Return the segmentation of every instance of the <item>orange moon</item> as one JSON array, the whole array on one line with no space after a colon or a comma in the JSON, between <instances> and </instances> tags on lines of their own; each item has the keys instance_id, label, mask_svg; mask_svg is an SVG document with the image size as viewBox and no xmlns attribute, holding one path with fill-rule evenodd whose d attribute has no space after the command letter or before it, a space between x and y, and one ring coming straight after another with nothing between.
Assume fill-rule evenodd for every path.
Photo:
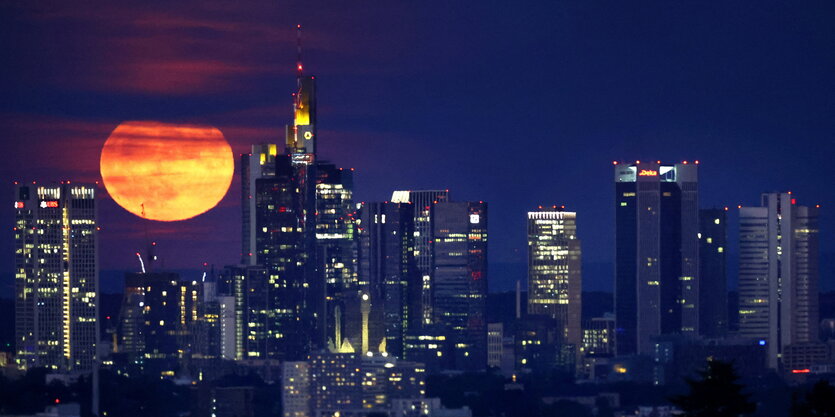
<instances>
[{"instance_id":1,"label":"orange moon","mask_svg":"<svg viewBox=\"0 0 835 417\"><path fill-rule=\"evenodd\" d=\"M110 135L103 147L100 160L100 170L106 190L119 205L131 213L147 219L161 221L179 221L197 216L213 208L225 195L230 185L234 171L234 162L231 147L218 129L208 126L172 124L150 121L128 121L120 124Z\"/></svg>"}]
</instances>

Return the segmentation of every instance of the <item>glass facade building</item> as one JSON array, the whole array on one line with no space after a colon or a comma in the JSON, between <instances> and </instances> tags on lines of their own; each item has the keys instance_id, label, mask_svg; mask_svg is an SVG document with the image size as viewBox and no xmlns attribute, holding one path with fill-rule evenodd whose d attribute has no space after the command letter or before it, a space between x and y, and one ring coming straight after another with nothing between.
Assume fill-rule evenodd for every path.
<instances>
[{"instance_id":1,"label":"glass facade building","mask_svg":"<svg viewBox=\"0 0 835 417\"><path fill-rule=\"evenodd\" d=\"M582 337L581 330L581 260L580 241L577 237L576 213L564 211L553 207L527 213L528 258L528 314L554 317L559 328L560 343L580 345Z\"/></svg>"},{"instance_id":2,"label":"glass facade building","mask_svg":"<svg viewBox=\"0 0 835 417\"><path fill-rule=\"evenodd\" d=\"M320 320L318 328L325 333L320 336L321 340L332 341L337 344L341 343L346 319L347 303L354 299L357 290L358 276L357 259L358 255L357 238L355 233L356 208L353 202L353 170L340 168L326 162L317 162L315 225L317 281L322 282L324 293L316 296L324 298L324 303L319 305L324 309L318 313Z\"/></svg>"},{"instance_id":3,"label":"glass facade building","mask_svg":"<svg viewBox=\"0 0 835 417\"><path fill-rule=\"evenodd\" d=\"M414 259L414 226L412 205L408 203L363 203L360 209L360 281L363 285L363 294L370 295L371 309L380 311L385 337L386 351L402 359L404 352L404 339L410 323L409 316L414 308L409 303L410 298L409 293L421 290L414 287L416 271Z\"/></svg>"},{"instance_id":4,"label":"glass facade building","mask_svg":"<svg viewBox=\"0 0 835 417\"><path fill-rule=\"evenodd\" d=\"M638 162L634 164L614 164L616 229L615 290L616 330L616 345L618 355L649 354L652 350L652 338L662 334L679 333L698 335L698 300L699 290L698 267L698 165L683 163L668 166L653 162Z\"/></svg>"},{"instance_id":5,"label":"glass facade building","mask_svg":"<svg viewBox=\"0 0 835 417\"><path fill-rule=\"evenodd\" d=\"M789 193L768 193L762 195L760 207L740 207L739 241L740 245L739 282L739 305L740 335L767 345L769 367L777 368L788 345L818 342L819 310L819 277L818 208L797 205L797 200Z\"/></svg>"},{"instance_id":6,"label":"glass facade building","mask_svg":"<svg viewBox=\"0 0 835 417\"><path fill-rule=\"evenodd\" d=\"M414 254L417 273L416 278L418 282L415 288L421 289L414 294L417 298L409 303L414 306L411 316L412 326L424 326L432 324L432 318L433 282L432 275L434 271L433 250L433 227L431 213L432 206L437 203L449 201L449 190L411 190L407 191L394 191L392 195L392 203L411 203L414 215Z\"/></svg>"},{"instance_id":7,"label":"glass facade building","mask_svg":"<svg viewBox=\"0 0 835 417\"><path fill-rule=\"evenodd\" d=\"M256 180L274 176L276 163L275 158L278 152L276 144L260 144L253 145L250 154L241 154L241 176L242 240L241 265L253 265L257 263L256 250L256 200L254 196L256 188Z\"/></svg>"},{"instance_id":8,"label":"glass facade building","mask_svg":"<svg viewBox=\"0 0 835 417\"><path fill-rule=\"evenodd\" d=\"M268 323L265 330L270 343L266 347L267 359L303 359L314 341L317 309L313 306L318 300L312 299L321 287L316 287L308 262L310 251L310 229L306 223L305 199L299 191L302 186L298 176L298 171L291 162L290 156L280 154L276 159L275 175L256 180L256 257L258 264L266 269L268 290L262 293L266 296Z\"/></svg>"},{"instance_id":9,"label":"glass facade building","mask_svg":"<svg viewBox=\"0 0 835 417\"><path fill-rule=\"evenodd\" d=\"M16 362L21 369L44 367L59 371L88 371L92 369L98 337L99 284L98 265L98 239L96 186L92 184L73 184L68 182L54 185L15 184L14 191L15 223L14 227L15 249L15 318Z\"/></svg>"},{"instance_id":10,"label":"glass facade building","mask_svg":"<svg viewBox=\"0 0 835 417\"><path fill-rule=\"evenodd\" d=\"M487 334L486 311L487 281L487 223L488 219L487 204L483 202L440 202L432 206L434 249L434 321L446 329L448 340L452 347L451 363L454 368L469 370L483 370L487 365Z\"/></svg>"}]
</instances>

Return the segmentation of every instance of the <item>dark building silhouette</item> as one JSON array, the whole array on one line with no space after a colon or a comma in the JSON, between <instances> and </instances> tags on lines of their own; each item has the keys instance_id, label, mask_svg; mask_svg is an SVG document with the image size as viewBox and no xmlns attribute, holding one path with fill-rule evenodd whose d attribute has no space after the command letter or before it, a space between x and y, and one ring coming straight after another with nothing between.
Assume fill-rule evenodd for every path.
<instances>
[{"instance_id":1,"label":"dark building silhouette","mask_svg":"<svg viewBox=\"0 0 835 417\"><path fill-rule=\"evenodd\" d=\"M700 324L699 328L701 336L710 337L722 337L728 332L728 296L726 270L727 264L727 213L725 209L700 209L699 258L700 299L699 308Z\"/></svg>"},{"instance_id":2,"label":"dark building silhouette","mask_svg":"<svg viewBox=\"0 0 835 417\"><path fill-rule=\"evenodd\" d=\"M275 157L276 167L274 176L255 180L256 217L256 263L265 267L269 286L268 291L262 292L266 297L268 322L265 331L269 343L266 347L266 359L302 359L309 351L316 336L315 323L318 300L313 299L315 294L320 294L321 286L315 285L308 261L311 247L310 230L307 223L308 210L305 206L305 197L298 191L304 187L298 175L299 169L292 164L290 156L280 155Z\"/></svg>"},{"instance_id":3,"label":"dark building silhouette","mask_svg":"<svg viewBox=\"0 0 835 417\"><path fill-rule=\"evenodd\" d=\"M480 370L486 368L487 354L487 333L486 310L487 280L487 204L483 202L440 202L432 207L435 270L433 276L434 293L433 297L434 321L445 328L449 342L453 347L452 367L469 370Z\"/></svg>"},{"instance_id":4,"label":"dark building silhouette","mask_svg":"<svg viewBox=\"0 0 835 417\"><path fill-rule=\"evenodd\" d=\"M364 203L360 210L360 285L370 297L372 311L378 308L381 312L386 343L386 351L398 357L403 358L404 339L410 323L409 317L412 311L416 309L414 303L410 305L410 299L414 302L417 297L410 297L410 293L420 292L419 281L414 259L414 221L412 205L408 203Z\"/></svg>"},{"instance_id":5,"label":"dark building silhouette","mask_svg":"<svg viewBox=\"0 0 835 417\"><path fill-rule=\"evenodd\" d=\"M277 144L259 144L252 145L250 154L241 154L241 186L242 230L242 242L241 265L253 265L257 263L256 246L256 200L254 196L256 189L256 183L258 179L274 176L276 164L275 159L278 154Z\"/></svg>"},{"instance_id":6,"label":"dark building silhouette","mask_svg":"<svg viewBox=\"0 0 835 417\"><path fill-rule=\"evenodd\" d=\"M433 226L431 212L432 206L437 203L449 201L449 190L411 190L407 191L394 191L392 195L392 203L411 203L414 219L414 254L418 282L410 296L414 298L409 302L413 307L410 314L411 327L425 326L433 324L433 295L434 251Z\"/></svg>"},{"instance_id":7,"label":"dark building silhouette","mask_svg":"<svg viewBox=\"0 0 835 417\"><path fill-rule=\"evenodd\" d=\"M699 292L698 261L698 168L696 164L663 165L653 162L631 164L615 164L616 258L615 271L616 346L618 355L649 354L652 350L652 337L664 334L681 333L689 335L698 335L698 298Z\"/></svg>"}]
</instances>

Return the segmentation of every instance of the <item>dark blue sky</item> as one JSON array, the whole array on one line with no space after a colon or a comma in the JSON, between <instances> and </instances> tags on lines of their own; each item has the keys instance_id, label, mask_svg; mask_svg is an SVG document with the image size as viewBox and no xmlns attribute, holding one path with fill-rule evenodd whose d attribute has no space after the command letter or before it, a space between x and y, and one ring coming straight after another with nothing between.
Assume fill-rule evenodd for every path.
<instances>
[{"instance_id":1,"label":"dark blue sky","mask_svg":"<svg viewBox=\"0 0 835 417\"><path fill-rule=\"evenodd\" d=\"M540 204L562 204L578 212L589 289L610 288L613 241L612 160L700 160L702 206L752 205L763 191L792 190L802 204L822 204L822 252L835 254L835 223L827 208L835 206L832 167L835 150L835 4L829 2L532 2L247 2L245 6L221 0L193 2L69 2L51 7L41 2L0 5L0 134L3 146L0 193L10 197L12 180L97 180L99 151L111 130L125 119L212 124L223 131L237 155L252 143L282 140L282 126L289 121L295 57L295 24L305 26L305 66L319 81L320 152L331 161L357 169L357 201L387 200L392 189L449 188L454 199L486 200L490 205L491 287L508 289L524 270L524 212ZM101 203L103 270L136 269L133 253L143 245L145 229L158 240L167 268L194 269L205 261L219 265L236 262L240 253L239 184L236 178L228 195L214 211L180 224L147 222L124 212L108 198ZM0 215L9 230L0 242L3 292L8 293L12 267L12 203L0 205ZM823 288L834 288L832 268L825 268Z\"/></svg>"}]
</instances>

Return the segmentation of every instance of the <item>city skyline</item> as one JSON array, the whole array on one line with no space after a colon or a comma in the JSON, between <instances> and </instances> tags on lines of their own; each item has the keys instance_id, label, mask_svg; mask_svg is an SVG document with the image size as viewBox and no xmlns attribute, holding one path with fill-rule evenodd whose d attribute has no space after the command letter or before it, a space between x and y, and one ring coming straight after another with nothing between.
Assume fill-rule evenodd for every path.
<instances>
[{"instance_id":1,"label":"city skyline","mask_svg":"<svg viewBox=\"0 0 835 417\"><path fill-rule=\"evenodd\" d=\"M254 3L236 7L209 0L191 7L150 3L142 7L104 3L77 6L0 5L0 46L9 49L10 65L0 67L0 126L8 156L0 168L0 191L10 197L0 212L12 231L0 239L0 316L11 318L0 326L0 415L256 417L447 417L747 415L773 417L835 407L835 219L827 213L835 198L829 167L835 135L834 26L835 10L773 5L615 5L608 7L554 3L468 7L457 4L358 4L322 7Z\"/></svg>"},{"instance_id":2,"label":"city skyline","mask_svg":"<svg viewBox=\"0 0 835 417\"><path fill-rule=\"evenodd\" d=\"M58 67L45 75L47 83L35 84L24 75L22 64L4 69L6 88L11 94L0 121L12 137L26 138L26 144L11 144L11 151L20 156L0 171L5 179L0 189L11 192L12 181L97 180L97 155L108 134L123 120L159 119L174 122L206 122L220 127L238 156L255 143L283 143L283 127L291 118L286 105L294 88L295 23L305 24L305 65L318 75L322 126L319 149L325 158L356 169L354 201L378 201L399 189L450 189L458 200L483 199L493 206L491 261L506 273L492 281L491 289L511 289L516 279L524 280L524 213L539 205L566 204L582 214L578 226L588 234L583 243L596 249L584 252L587 289L612 289L613 220L606 164L616 160L651 158L669 162L700 159L702 207L731 207L731 222L737 205L756 205L761 192L792 190L824 208L835 199L832 188L813 178L826 178L826 151L785 158L785 139L812 149L833 131L822 117L829 105L820 101L833 86L831 80L817 77L817 69L782 68L773 77L754 72L753 84L739 84L744 88L768 88L775 93L756 104L734 89L707 89L703 98L681 93L714 84L718 75L737 79L765 56L755 48L727 62L728 68L705 64L711 77L689 78L669 96L654 90L629 93L627 74L647 85L669 85L676 71L665 74L653 66L690 62L686 56L662 54L663 44L617 23L614 11L591 15L582 7L565 11L565 19L584 17L593 24L590 29L572 28L572 40L608 22L618 24L599 33L603 40L622 35L643 53L641 61L609 50L596 54L552 37L556 29L533 15L535 10L513 11L507 18L527 22L528 33L511 35L504 29L467 22L497 40L505 36L511 45L489 43L470 52L473 62L496 64L479 71L458 56L456 46L466 45L467 37L444 38L452 45L440 47L438 35L461 30L450 21L416 10L410 21L433 24L412 28L427 36L422 42L390 25L375 26L377 33L416 47L414 59L396 54L390 44L374 37L368 47L352 49L326 29L336 13L315 16L300 8L281 18L288 24L266 23L250 15L221 16L198 9L188 24L234 36L234 45L249 45L243 65L268 60L270 71L228 76L242 88L232 94L222 81L202 92L190 85L146 85L146 79L121 79L110 91L90 80L55 84L68 73ZM222 220L240 212L240 166L236 166L233 184L217 208L190 221L173 224L147 222L121 211L101 188L104 291L114 291L114 278L126 270L139 270L133 253L145 246L145 228L160 245L159 253L166 268L199 270L204 261L218 266L235 263L240 240L239 228ZM719 33L697 28L694 34L681 32L652 17L681 18L679 8L630 12L696 56L716 54L687 45L700 35L713 44L725 41L738 48L752 45L752 39L730 31L730 18L719 12L733 6L715 6L692 17L702 22L718 14ZM760 20L783 26L791 16L810 23L810 33L770 34L764 38L778 43L768 54L790 59L797 53L779 43L802 39L801 52L813 54L826 44L815 34L817 18L798 12L783 18L776 10L744 10L752 14L740 23L747 28ZM613 90L604 96L620 109L611 114L598 101L603 93L582 100L578 89L565 89L565 82L580 80L581 69L619 59L633 65L591 76L597 81L611 75ZM491 120L504 113L530 127L532 152L502 153L504 138ZM11 15L42 29L77 26L91 18L81 11L67 11L57 16L44 16L24 8ZM533 91L533 106L498 107L516 88L502 89L497 82ZM418 72L404 69L433 54L432 45L444 60L466 64L462 70L427 64ZM163 20L154 34L165 39L179 35L206 42L202 34L184 33L171 22ZM150 61L174 62L171 53L123 54L128 66ZM250 45L240 21L257 20L269 35ZM821 252L833 253L831 216L821 216ZM528 85L544 69L571 63L536 90ZM463 70L471 72L469 88L441 81ZM660 105L665 98L700 111L689 115ZM143 20L129 25L124 36L145 39ZM94 41L81 34L60 41L75 48ZM440 107L452 106L454 113L441 117L429 102L441 97ZM174 65L159 75L182 75L190 67ZM473 10L493 23L501 10ZM0 286L10 288L11 270L0 270ZM68 93L82 90L83 106L73 106ZM357 30L337 24L348 39L360 39ZM720 114L705 105L715 101L734 113ZM822 266L822 289L832 289L833 281ZM760 119L795 101L796 105L781 115ZM435 157L426 151L442 144L449 151ZM530 179L509 167L532 166ZM220 48L218 62L233 62L228 50ZM786 91L808 92L810 99L799 101ZM94 19L89 34L110 27ZM198 48L190 57L208 59L206 48ZM636 100L651 104L635 109L624 105ZM582 107L591 116L569 119ZM57 59L56 51L44 51L43 60ZM755 143L763 144L755 154L743 152ZM390 105L404 105L408 112L391 112ZM464 11L450 6L448 16L461 16ZM12 248L11 238L0 240L1 249ZM455 105L455 98L474 109L474 113ZM260 4L265 16L279 10ZM115 15L116 9L101 9L97 15ZM546 178L545 187L534 186L534 178ZM778 173L767 167L778 164L787 167ZM494 51L509 62L488 57ZM148 19L155 17L153 9L142 14ZM11 207L3 207L0 214L11 215ZM185 248L184 240L201 242ZM343 46L350 54L332 51ZM416 87L428 91L415 96ZM423 128L420 120L434 120ZM15 46L12 57L23 53ZM733 238L729 250L737 253ZM803 72L803 79L788 76ZM523 116L521 107L533 109ZM216 25L228 20L229 28ZM373 104L388 103L383 110ZM555 164L558 171L543 168Z\"/></svg>"}]
</instances>

